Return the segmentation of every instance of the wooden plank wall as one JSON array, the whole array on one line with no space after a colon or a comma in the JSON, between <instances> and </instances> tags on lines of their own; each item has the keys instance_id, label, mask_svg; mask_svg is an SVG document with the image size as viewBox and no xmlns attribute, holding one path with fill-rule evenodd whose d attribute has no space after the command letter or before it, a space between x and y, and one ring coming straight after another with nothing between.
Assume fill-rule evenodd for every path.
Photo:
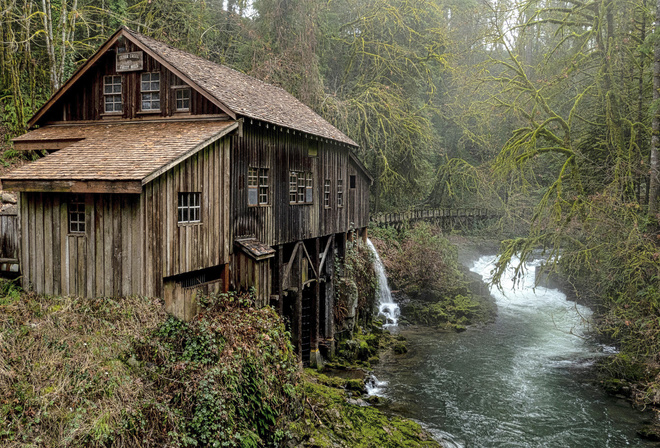
<instances>
[{"instance_id":1,"label":"wooden plank wall","mask_svg":"<svg viewBox=\"0 0 660 448\"><path fill-rule=\"evenodd\" d=\"M163 278L228 263L229 259L229 152L230 138L228 137L216 142L160 176L145 186L143 195L143 205L146 237L144 241L145 265L145 293L149 296L163 297ZM178 192L201 192L201 222L179 225L177 214Z\"/></svg>"},{"instance_id":2,"label":"wooden plank wall","mask_svg":"<svg viewBox=\"0 0 660 448\"><path fill-rule=\"evenodd\" d=\"M368 223L368 203L369 187L368 180L358 171L358 184L359 194L352 201L349 196L349 160L347 147L308 138L303 134L256 121L248 120L244 126L243 136L233 136L231 173L232 229L232 239L243 236L254 237L271 246L299 241L348 231L351 222L358 222L365 227ZM247 173L249 167L269 168L270 196L270 206L248 206L247 189ZM289 174L291 170L314 172L313 204L289 204ZM323 188L325 179L331 180L330 208L324 208ZM337 179L342 179L344 187L344 207L337 207ZM318 157L307 156L310 143L318 145Z\"/></svg>"},{"instance_id":3,"label":"wooden plank wall","mask_svg":"<svg viewBox=\"0 0 660 448\"><path fill-rule=\"evenodd\" d=\"M351 159L348 168L349 180L345 181L346 186L349 211L348 216L349 226L352 223L355 229L360 229L369 226L369 190L370 186L369 181L366 177L361 174L362 172ZM350 175L354 175L356 179L356 188L350 189Z\"/></svg>"},{"instance_id":4,"label":"wooden plank wall","mask_svg":"<svg viewBox=\"0 0 660 448\"><path fill-rule=\"evenodd\" d=\"M56 193L21 193L20 216L22 233L21 246L21 266L23 274L23 286L42 294L89 297L106 296L123 296L143 293L142 282L142 246L143 235L139 210L140 201L137 195L85 194L86 214L86 233L74 234L68 232L68 201L72 195Z\"/></svg>"},{"instance_id":5,"label":"wooden plank wall","mask_svg":"<svg viewBox=\"0 0 660 448\"><path fill-rule=\"evenodd\" d=\"M222 291L222 280L207 283L198 287L184 288L178 283L174 281L166 281L164 287L164 298L166 311L183 320L191 320L198 312L197 297L202 296L207 296L212 293L217 293Z\"/></svg>"},{"instance_id":6,"label":"wooden plank wall","mask_svg":"<svg viewBox=\"0 0 660 448\"><path fill-rule=\"evenodd\" d=\"M260 308L269 304L270 300L272 279L271 266L271 259L267 259L258 261L239 250L234 257L234 264L236 288L240 291L249 291L251 287L255 287L255 298L256 306Z\"/></svg>"},{"instance_id":7,"label":"wooden plank wall","mask_svg":"<svg viewBox=\"0 0 660 448\"><path fill-rule=\"evenodd\" d=\"M19 218L17 214L0 214L0 259L18 259L19 237Z\"/></svg>"},{"instance_id":8,"label":"wooden plank wall","mask_svg":"<svg viewBox=\"0 0 660 448\"><path fill-rule=\"evenodd\" d=\"M115 60L117 44L94 65L78 82L75 89L70 89L60 100L58 105L53 106L43 120L44 122L59 121L100 120L104 112L103 83L103 76L122 74L123 104L123 113L118 116L125 119L142 118L155 118L175 115L224 114L220 109L197 92L191 89L191 101L189 113L175 111L175 94L171 86L182 85L181 80L150 56L144 52L144 69L140 71L117 73ZM161 111L154 113L140 113L141 102L140 81L141 74L147 72L159 72L161 76L160 92L161 100ZM126 41L127 51L140 51L133 43Z\"/></svg>"}]
</instances>

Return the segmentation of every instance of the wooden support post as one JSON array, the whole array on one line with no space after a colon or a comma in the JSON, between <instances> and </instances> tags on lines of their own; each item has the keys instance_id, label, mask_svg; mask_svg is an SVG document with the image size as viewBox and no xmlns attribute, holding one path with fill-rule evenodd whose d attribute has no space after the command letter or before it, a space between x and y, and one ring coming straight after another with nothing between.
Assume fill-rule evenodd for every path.
<instances>
[{"instance_id":1,"label":"wooden support post","mask_svg":"<svg viewBox=\"0 0 660 448\"><path fill-rule=\"evenodd\" d=\"M334 306L335 300L335 249L340 242L341 237L332 237L332 243L325 261L326 265L326 272L329 272L328 279L325 285L325 295L326 325L325 334L328 345L328 355L331 359L335 356L336 343L334 338L335 334Z\"/></svg>"},{"instance_id":2,"label":"wooden support post","mask_svg":"<svg viewBox=\"0 0 660 448\"><path fill-rule=\"evenodd\" d=\"M302 309L303 287L303 275L302 271L303 265L302 261L304 255L302 245L297 245L297 254L295 264L296 285L297 289L296 296L296 301L294 309L294 318L292 324L292 330L294 330L294 345L300 362L302 359L302 337L304 337L302 333Z\"/></svg>"},{"instance_id":3,"label":"wooden support post","mask_svg":"<svg viewBox=\"0 0 660 448\"><path fill-rule=\"evenodd\" d=\"M274 274L274 283L275 287L274 294L278 295L277 311L280 316L284 315L283 314L283 303L284 299L283 294L283 284L284 262L284 245L278 245L275 260L276 268Z\"/></svg>"},{"instance_id":4,"label":"wooden support post","mask_svg":"<svg viewBox=\"0 0 660 448\"><path fill-rule=\"evenodd\" d=\"M339 238L335 239L337 240L337 246L339 258L343 261L345 257L346 252L347 234L345 233L341 233L337 234Z\"/></svg>"},{"instance_id":5,"label":"wooden support post","mask_svg":"<svg viewBox=\"0 0 660 448\"><path fill-rule=\"evenodd\" d=\"M316 281L314 284L314 294L312 302L311 317L312 317L311 336L310 367L314 368L319 366L321 363L321 359L319 351L320 316L320 282L321 278L320 265L320 239L316 237L312 256L312 260L317 276Z\"/></svg>"},{"instance_id":6,"label":"wooden support post","mask_svg":"<svg viewBox=\"0 0 660 448\"><path fill-rule=\"evenodd\" d=\"M229 291L230 283L230 264L226 263L223 268L223 275L222 273L223 281L223 292L225 293Z\"/></svg>"},{"instance_id":7,"label":"wooden support post","mask_svg":"<svg viewBox=\"0 0 660 448\"><path fill-rule=\"evenodd\" d=\"M366 245L368 238L368 228L366 227L364 227L362 231L362 242Z\"/></svg>"}]
</instances>

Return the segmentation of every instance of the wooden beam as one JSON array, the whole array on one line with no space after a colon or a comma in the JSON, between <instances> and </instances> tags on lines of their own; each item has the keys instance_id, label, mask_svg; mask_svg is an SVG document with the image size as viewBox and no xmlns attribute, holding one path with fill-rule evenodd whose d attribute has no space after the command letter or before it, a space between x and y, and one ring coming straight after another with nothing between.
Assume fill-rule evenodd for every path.
<instances>
[{"instance_id":1,"label":"wooden beam","mask_svg":"<svg viewBox=\"0 0 660 448\"><path fill-rule=\"evenodd\" d=\"M53 192L76 193L110 193L133 194L138 194L142 193L142 185L140 181L83 181L29 180L21 180L5 179L1 181L3 190L22 192Z\"/></svg>"},{"instance_id":2,"label":"wooden beam","mask_svg":"<svg viewBox=\"0 0 660 448\"><path fill-rule=\"evenodd\" d=\"M313 271L315 275L315 278L318 279L319 277L318 273L314 267L315 265L314 261L313 261L308 252L304 244L302 244L303 249L306 256L309 261Z\"/></svg>"},{"instance_id":3,"label":"wooden beam","mask_svg":"<svg viewBox=\"0 0 660 448\"><path fill-rule=\"evenodd\" d=\"M294 248L292 252L292 254L287 265L282 281L282 288L283 290L288 289L288 282L291 270L300 244L303 244L299 241Z\"/></svg>"},{"instance_id":4,"label":"wooden beam","mask_svg":"<svg viewBox=\"0 0 660 448\"><path fill-rule=\"evenodd\" d=\"M331 244L334 239L334 235L331 235L328 239L325 249L322 256L321 261L318 268L319 274L323 271L324 264L326 260Z\"/></svg>"}]
</instances>

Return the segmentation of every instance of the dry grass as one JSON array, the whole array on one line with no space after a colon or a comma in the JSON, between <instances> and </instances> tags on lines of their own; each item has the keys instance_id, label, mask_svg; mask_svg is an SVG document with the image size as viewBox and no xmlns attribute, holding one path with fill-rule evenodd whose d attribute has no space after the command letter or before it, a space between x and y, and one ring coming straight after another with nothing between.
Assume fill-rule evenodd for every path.
<instances>
[{"instance_id":1,"label":"dry grass","mask_svg":"<svg viewBox=\"0 0 660 448\"><path fill-rule=\"evenodd\" d=\"M122 422L124 416L149 398L151 392L141 376L132 369L125 358L134 341L152 330L166 318L160 303L137 297L117 299L84 299L38 296L31 294L20 295L14 292L0 299L0 445L6 447L46 446L103 445ZM133 445L140 444L126 441L115 445Z\"/></svg>"}]
</instances>

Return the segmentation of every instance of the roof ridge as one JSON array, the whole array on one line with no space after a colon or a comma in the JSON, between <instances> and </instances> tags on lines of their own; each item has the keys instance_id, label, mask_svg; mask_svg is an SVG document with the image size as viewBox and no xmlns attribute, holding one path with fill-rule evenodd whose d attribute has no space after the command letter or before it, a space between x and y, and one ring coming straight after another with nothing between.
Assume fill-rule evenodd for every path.
<instances>
[{"instance_id":1,"label":"roof ridge","mask_svg":"<svg viewBox=\"0 0 660 448\"><path fill-rule=\"evenodd\" d=\"M310 107L298 99L282 87L267 82L231 67L210 60L173 46L165 42L124 27L128 34L183 74L201 89L223 104L233 113L316 136L333 140L357 147L356 143ZM203 67L202 73L194 72ZM214 70L216 75L221 74L221 79L214 75ZM187 64L181 59L188 59Z\"/></svg>"}]
</instances>

